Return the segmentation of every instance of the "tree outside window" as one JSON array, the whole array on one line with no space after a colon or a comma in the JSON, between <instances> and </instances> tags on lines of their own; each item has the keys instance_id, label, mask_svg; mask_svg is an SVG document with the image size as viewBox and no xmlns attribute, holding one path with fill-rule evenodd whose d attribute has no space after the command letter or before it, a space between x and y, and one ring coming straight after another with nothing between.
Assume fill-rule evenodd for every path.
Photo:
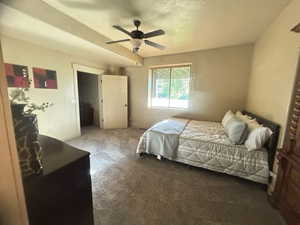
<instances>
[{"instance_id":1,"label":"tree outside window","mask_svg":"<svg viewBox=\"0 0 300 225\"><path fill-rule=\"evenodd\" d=\"M157 107L180 108L188 108L189 96L190 71L191 69L190 65L183 66L178 66L170 67L156 68L152 69L151 84L151 90L150 107Z\"/></svg>"}]
</instances>

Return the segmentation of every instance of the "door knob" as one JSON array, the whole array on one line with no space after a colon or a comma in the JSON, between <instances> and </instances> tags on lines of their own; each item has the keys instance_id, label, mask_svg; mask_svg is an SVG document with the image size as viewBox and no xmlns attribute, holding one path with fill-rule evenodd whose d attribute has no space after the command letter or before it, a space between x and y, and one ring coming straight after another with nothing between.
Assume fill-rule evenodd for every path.
<instances>
[{"instance_id":1,"label":"door knob","mask_svg":"<svg viewBox=\"0 0 300 225\"><path fill-rule=\"evenodd\" d=\"M123 106L128 107L128 105L126 104Z\"/></svg>"}]
</instances>

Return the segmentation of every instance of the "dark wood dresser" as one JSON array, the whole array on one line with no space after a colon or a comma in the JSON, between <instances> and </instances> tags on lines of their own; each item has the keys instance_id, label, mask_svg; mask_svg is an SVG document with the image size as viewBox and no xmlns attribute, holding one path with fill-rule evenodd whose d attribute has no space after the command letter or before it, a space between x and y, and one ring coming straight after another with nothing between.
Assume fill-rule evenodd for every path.
<instances>
[{"instance_id":1,"label":"dark wood dresser","mask_svg":"<svg viewBox=\"0 0 300 225\"><path fill-rule=\"evenodd\" d=\"M40 141L43 153L43 174L34 177L30 177L24 180L24 187L30 225L93 225L93 211L92 194L90 172L90 168L89 153L75 148L53 138L44 136L40 136Z\"/></svg>"},{"instance_id":2,"label":"dark wood dresser","mask_svg":"<svg viewBox=\"0 0 300 225\"><path fill-rule=\"evenodd\" d=\"M293 95L290 106L290 110L287 129L286 131L283 149L280 151L278 156L279 160L279 166L278 177L275 192L275 196L276 202L280 210L288 225L300 225L300 67L299 67L297 76L294 87Z\"/></svg>"}]
</instances>

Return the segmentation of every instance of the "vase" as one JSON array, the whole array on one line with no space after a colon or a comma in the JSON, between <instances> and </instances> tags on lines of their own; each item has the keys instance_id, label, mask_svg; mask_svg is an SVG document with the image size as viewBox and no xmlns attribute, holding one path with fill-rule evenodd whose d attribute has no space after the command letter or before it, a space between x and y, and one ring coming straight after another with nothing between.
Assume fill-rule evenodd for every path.
<instances>
[{"instance_id":1,"label":"vase","mask_svg":"<svg viewBox=\"0 0 300 225\"><path fill-rule=\"evenodd\" d=\"M14 118L21 117L22 117L24 113L24 109L26 105L27 104L12 104L11 106L11 110Z\"/></svg>"},{"instance_id":2,"label":"vase","mask_svg":"<svg viewBox=\"0 0 300 225\"><path fill-rule=\"evenodd\" d=\"M13 117L15 133L18 153L19 157L20 165L23 179L33 175L38 175L42 173L42 152L38 138L39 134L37 119L37 116L32 114L21 114L21 117L18 113L19 116Z\"/></svg>"}]
</instances>

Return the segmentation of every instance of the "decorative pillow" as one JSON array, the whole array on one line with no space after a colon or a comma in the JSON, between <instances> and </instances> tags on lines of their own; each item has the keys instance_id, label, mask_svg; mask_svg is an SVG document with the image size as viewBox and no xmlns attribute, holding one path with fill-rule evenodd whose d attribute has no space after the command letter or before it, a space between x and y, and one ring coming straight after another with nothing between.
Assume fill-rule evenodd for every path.
<instances>
[{"instance_id":1,"label":"decorative pillow","mask_svg":"<svg viewBox=\"0 0 300 225\"><path fill-rule=\"evenodd\" d=\"M243 144L247 138L248 132L247 124L236 117L234 116L227 122L225 128L225 132L231 141L236 144Z\"/></svg>"},{"instance_id":2,"label":"decorative pillow","mask_svg":"<svg viewBox=\"0 0 300 225\"><path fill-rule=\"evenodd\" d=\"M233 117L234 117L234 114L230 109L224 116L221 123L222 123L223 127L225 127L228 121Z\"/></svg>"},{"instance_id":3,"label":"decorative pillow","mask_svg":"<svg viewBox=\"0 0 300 225\"><path fill-rule=\"evenodd\" d=\"M248 126L249 136L250 134L254 129L258 128L263 127L262 125L258 123L255 119L251 120L250 120L246 122Z\"/></svg>"},{"instance_id":4,"label":"decorative pillow","mask_svg":"<svg viewBox=\"0 0 300 225\"><path fill-rule=\"evenodd\" d=\"M261 149L271 136L273 132L268 128L266 127L261 127L263 126L256 128L251 131L245 143L245 145L248 149L250 151L254 150Z\"/></svg>"},{"instance_id":5,"label":"decorative pillow","mask_svg":"<svg viewBox=\"0 0 300 225\"><path fill-rule=\"evenodd\" d=\"M242 114L240 111L237 111L235 114L236 117L245 122L247 121L254 120L256 120L247 115Z\"/></svg>"},{"instance_id":6,"label":"decorative pillow","mask_svg":"<svg viewBox=\"0 0 300 225\"><path fill-rule=\"evenodd\" d=\"M250 118L252 117L243 114L239 111L236 112L236 117L240 119L244 122L247 123L248 127L249 135L251 131L256 128L261 127L263 126L261 125L257 122L255 118Z\"/></svg>"}]
</instances>

